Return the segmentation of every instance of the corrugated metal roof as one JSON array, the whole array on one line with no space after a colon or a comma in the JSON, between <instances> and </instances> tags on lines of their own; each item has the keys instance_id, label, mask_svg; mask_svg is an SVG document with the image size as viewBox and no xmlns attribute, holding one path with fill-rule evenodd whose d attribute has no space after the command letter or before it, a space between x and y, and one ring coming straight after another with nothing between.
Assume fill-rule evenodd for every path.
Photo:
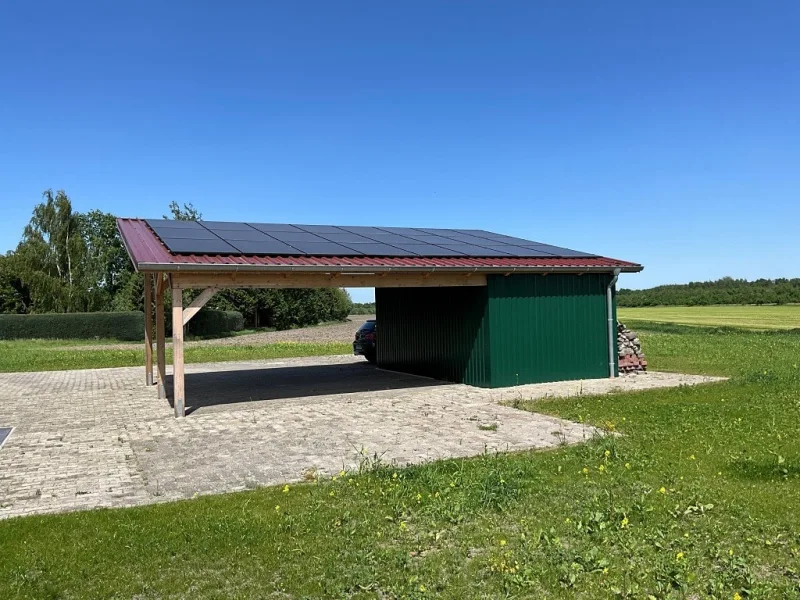
<instances>
[{"instance_id":1,"label":"corrugated metal roof","mask_svg":"<svg viewBox=\"0 0 800 600\"><path fill-rule=\"evenodd\" d=\"M347 271L359 272L370 271L421 271L434 270L491 272L496 271L608 271L618 267L624 272L639 272L643 267L636 263L603 257L540 258L536 257L493 257L489 258L455 257L427 258L422 257L310 256L279 256L172 254L142 219L119 218L117 225L128 253L137 271Z\"/></svg>"}]
</instances>

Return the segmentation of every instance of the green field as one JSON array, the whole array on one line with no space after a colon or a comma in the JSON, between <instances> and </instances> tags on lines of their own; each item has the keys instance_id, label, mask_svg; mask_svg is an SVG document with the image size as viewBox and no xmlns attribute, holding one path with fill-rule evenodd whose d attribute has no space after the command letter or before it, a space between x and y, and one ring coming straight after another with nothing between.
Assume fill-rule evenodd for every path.
<instances>
[{"instance_id":1,"label":"green field","mask_svg":"<svg viewBox=\"0 0 800 600\"><path fill-rule=\"evenodd\" d=\"M142 366L144 362L144 343L140 349L98 348L83 349L79 346L98 345L97 340L15 340L11 341L0 341L0 372L40 371L135 366ZM254 346L235 345L191 346L185 349L185 363L215 362L346 354L352 351L351 345L344 343L279 342ZM169 346L166 350L166 358L168 365L172 360L172 350Z\"/></svg>"},{"instance_id":2,"label":"green field","mask_svg":"<svg viewBox=\"0 0 800 600\"><path fill-rule=\"evenodd\" d=\"M743 328L760 330L779 329L800 329L800 305L739 306L735 305L725 305L723 306L706 306L686 307L666 306L654 307L618 308L618 317L622 322L644 321L702 326Z\"/></svg>"},{"instance_id":3,"label":"green field","mask_svg":"<svg viewBox=\"0 0 800 600\"><path fill-rule=\"evenodd\" d=\"M365 459L363 471L327 480L130 509L29 517L0 522L0 596L4 598L492 598L676 598L800 598L800 440L797 425L800 420L800 336L790 333L716 330L645 324L638 329L653 369L730 375L729 383L604 396L515 403L516 407L591 423L622 434L548 452L530 452L447 461L397 470Z\"/></svg>"}]
</instances>

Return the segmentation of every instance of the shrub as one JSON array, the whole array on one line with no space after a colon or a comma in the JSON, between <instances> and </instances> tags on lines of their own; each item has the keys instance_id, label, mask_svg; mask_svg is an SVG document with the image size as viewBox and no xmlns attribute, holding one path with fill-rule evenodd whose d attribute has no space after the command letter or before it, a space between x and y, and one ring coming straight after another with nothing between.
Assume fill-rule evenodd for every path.
<instances>
[{"instance_id":1,"label":"shrub","mask_svg":"<svg viewBox=\"0 0 800 600\"><path fill-rule=\"evenodd\" d=\"M372 315L376 314L376 305L374 301L369 303L353 303L351 314L358 315Z\"/></svg>"},{"instance_id":2,"label":"shrub","mask_svg":"<svg viewBox=\"0 0 800 600\"><path fill-rule=\"evenodd\" d=\"M348 293L344 289L334 288L307 289L266 290L264 308L259 311L259 322L279 329L288 329L296 327L303 327L329 321L345 321L352 307L352 303Z\"/></svg>"},{"instance_id":3,"label":"shrub","mask_svg":"<svg viewBox=\"0 0 800 600\"><path fill-rule=\"evenodd\" d=\"M227 311L208 309L204 308L196 314L188 324L186 332L192 335L202 336L219 335L242 330L244 327L244 318L241 312L235 311Z\"/></svg>"},{"instance_id":4,"label":"shrub","mask_svg":"<svg viewBox=\"0 0 800 600\"><path fill-rule=\"evenodd\" d=\"M65 313L30 314L26 315L4 314L0 315L0 339L80 339L109 338L127 341L138 341L144 339L144 314L138 311L119 312Z\"/></svg>"}]
</instances>

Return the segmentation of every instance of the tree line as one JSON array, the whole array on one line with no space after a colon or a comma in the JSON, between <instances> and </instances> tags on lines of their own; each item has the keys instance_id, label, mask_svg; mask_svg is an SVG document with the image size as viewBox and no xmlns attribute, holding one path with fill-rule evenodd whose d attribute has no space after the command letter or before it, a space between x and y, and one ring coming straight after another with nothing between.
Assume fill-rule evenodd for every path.
<instances>
[{"instance_id":1,"label":"tree line","mask_svg":"<svg viewBox=\"0 0 800 600\"><path fill-rule=\"evenodd\" d=\"M642 290L620 289L617 294L618 305L627 307L662 306L737 305L754 305L800 303L800 278L786 279L760 279L753 281L725 277L714 281L664 285Z\"/></svg>"},{"instance_id":2,"label":"tree line","mask_svg":"<svg viewBox=\"0 0 800 600\"><path fill-rule=\"evenodd\" d=\"M73 210L71 200L63 190L45 190L40 203L34 207L32 215L15 250L0 255L0 313L12 314L59 313L143 310L143 278L134 271L117 229L115 215L98 210L81 213ZM261 290L232 289L219 292L208 304L209 308L242 312L248 326L272 326L280 329L345 319L351 310L352 303L346 291L336 288L321 289ZM173 201L165 218L181 220L199 220L203 216L190 202L181 205ZM188 291L188 302L200 291Z\"/></svg>"}]
</instances>

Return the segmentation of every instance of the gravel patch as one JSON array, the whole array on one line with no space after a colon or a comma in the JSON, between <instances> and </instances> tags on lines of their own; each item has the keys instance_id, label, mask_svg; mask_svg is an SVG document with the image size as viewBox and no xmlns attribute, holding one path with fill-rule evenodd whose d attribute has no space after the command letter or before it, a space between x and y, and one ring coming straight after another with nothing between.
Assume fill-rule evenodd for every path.
<instances>
[{"instance_id":1,"label":"gravel patch","mask_svg":"<svg viewBox=\"0 0 800 600\"><path fill-rule=\"evenodd\" d=\"M216 346L258 346L281 342L340 343L349 343L353 341L357 329L368 319L374 319L375 315L351 315L345 323L331 323L310 327L278 331L254 333L228 337L203 340L193 340L185 342L185 347ZM135 343L101 344L66 346L62 349L75 350L139 350L144 346L143 342ZM171 342L167 342L166 347L171 346Z\"/></svg>"}]
</instances>

